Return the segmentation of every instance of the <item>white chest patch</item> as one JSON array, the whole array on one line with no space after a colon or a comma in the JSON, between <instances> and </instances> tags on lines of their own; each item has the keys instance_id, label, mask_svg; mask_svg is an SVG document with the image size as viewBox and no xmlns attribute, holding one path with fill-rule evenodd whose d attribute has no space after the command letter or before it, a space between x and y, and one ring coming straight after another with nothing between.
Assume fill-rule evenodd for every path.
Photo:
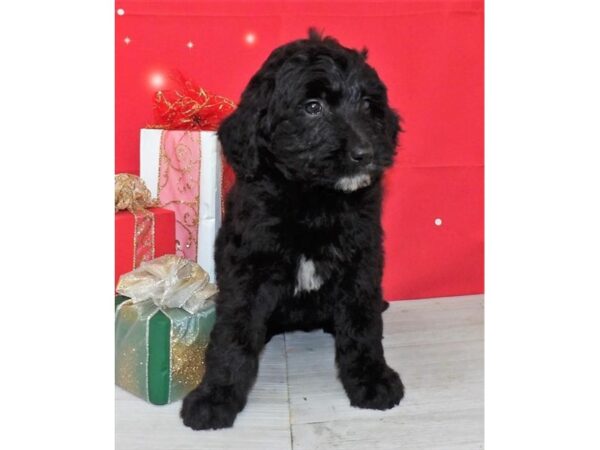
<instances>
[{"instance_id":1,"label":"white chest patch","mask_svg":"<svg viewBox=\"0 0 600 450\"><path fill-rule=\"evenodd\" d=\"M338 180L335 185L335 188L347 192L351 192L355 191L360 188L368 186L371 182L371 177L366 174L358 174L358 175L343 177Z\"/></svg>"},{"instance_id":2,"label":"white chest patch","mask_svg":"<svg viewBox=\"0 0 600 450\"><path fill-rule=\"evenodd\" d=\"M296 284L294 294L295 295L302 291L315 291L319 289L323 283L322 279L316 272L315 266L313 260L307 259L302 254L298 267Z\"/></svg>"}]
</instances>

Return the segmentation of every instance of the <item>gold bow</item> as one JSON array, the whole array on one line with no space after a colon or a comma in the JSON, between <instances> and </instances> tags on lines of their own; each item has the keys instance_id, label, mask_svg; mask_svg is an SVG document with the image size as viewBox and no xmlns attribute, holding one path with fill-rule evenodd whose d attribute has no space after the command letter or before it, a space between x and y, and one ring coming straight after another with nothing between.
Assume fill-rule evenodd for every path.
<instances>
[{"instance_id":1,"label":"gold bow","mask_svg":"<svg viewBox=\"0 0 600 450\"><path fill-rule=\"evenodd\" d=\"M139 268L120 277L117 289L117 293L131 298L127 301L134 304L151 300L158 308L181 308L193 315L213 304L213 297L218 291L215 285L209 282L209 275L196 263L175 255L163 255L163 256L141 264Z\"/></svg>"},{"instance_id":2,"label":"gold bow","mask_svg":"<svg viewBox=\"0 0 600 450\"><path fill-rule=\"evenodd\" d=\"M124 210L129 210L130 212L139 211L148 208L153 207L157 205L157 201L152 199L152 195L142 179L132 174L123 173L115 175L115 211Z\"/></svg>"}]
</instances>

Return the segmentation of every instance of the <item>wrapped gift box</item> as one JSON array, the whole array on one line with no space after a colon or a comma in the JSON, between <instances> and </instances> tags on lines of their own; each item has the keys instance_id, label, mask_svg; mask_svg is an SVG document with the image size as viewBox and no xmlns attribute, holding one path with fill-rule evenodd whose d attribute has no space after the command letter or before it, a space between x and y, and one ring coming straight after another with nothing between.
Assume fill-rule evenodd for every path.
<instances>
[{"instance_id":1,"label":"wrapped gift box","mask_svg":"<svg viewBox=\"0 0 600 450\"><path fill-rule=\"evenodd\" d=\"M158 199L160 205L175 212L176 222L176 254L197 262L209 273L211 281L215 282L214 253L214 242L221 223L224 206L224 196L233 183L233 172L224 161L216 132L151 129L142 129L140 140L140 176L145 182L154 197Z\"/></svg>"},{"instance_id":2,"label":"wrapped gift box","mask_svg":"<svg viewBox=\"0 0 600 450\"><path fill-rule=\"evenodd\" d=\"M115 327L115 378L116 384L131 393L153 404L162 405L179 400L199 384L205 372L205 355L215 318L214 298L217 292L216 286L209 282L208 274L196 263L175 255L164 255L158 258L142 263L140 267L122 276L117 287Z\"/></svg>"},{"instance_id":3,"label":"wrapped gift box","mask_svg":"<svg viewBox=\"0 0 600 450\"><path fill-rule=\"evenodd\" d=\"M215 319L215 310L214 306L195 314L191 314L182 309L176 308L159 309L151 302L136 304L128 303L128 298L124 296L117 296L116 324L115 331L115 380L117 385L136 396L156 405L164 405L181 399L199 384L204 374L204 357L209 338Z\"/></svg>"},{"instance_id":4,"label":"wrapped gift box","mask_svg":"<svg viewBox=\"0 0 600 450\"><path fill-rule=\"evenodd\" d=\"M175 215L173 211L162 208L149 208L145 210L153 216L149 221L149 226L153 225L153 229L147 230L140 230L145 225L143 213L134 213L127 211L119 211L115 213L115 288L121 275L134 269L140 265L143 260L150 259L167 254L175 254ZM138 235L136 240L136 227L139 231L150 232L150 242L145 249L135 248L140 244Z\"/></svg>"}]
</instances>

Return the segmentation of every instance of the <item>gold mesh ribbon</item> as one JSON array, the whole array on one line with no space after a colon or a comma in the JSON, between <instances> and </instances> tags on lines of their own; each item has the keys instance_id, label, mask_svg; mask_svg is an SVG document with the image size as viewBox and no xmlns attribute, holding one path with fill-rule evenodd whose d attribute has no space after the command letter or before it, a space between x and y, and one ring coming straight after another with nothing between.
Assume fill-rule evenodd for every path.
<instances>
[{"instance_id":1,"label":"gold mesh ribbon","mask_svg":"<svg viewBox=\"0 0 600 450\"><path fill-rule=\"evenodd\" d=\"M137 211L151 207L156 206L157 202L152 197L151 193L141 178L132 174L122 173L115 175L115 211L123 210L127 210L131 212Z\"/></svg>"},{"instance_id":2,"label":"gold mesh ribbon","mask_svg":"<svg viewBox=\"0 0 600 450\"><path fill-rule=\"evenodd\" d=\"M118 293L130 298L129 302L135 304L150 301L159 308L181 308L191 314L196 313L210 305L214 296L217 292L216 286L209 282L209 275L196 263L175 255L164 255L149 262L145 262L137 269L122 276L119 281L117 288Z\"/></svg>"}]
</instances>

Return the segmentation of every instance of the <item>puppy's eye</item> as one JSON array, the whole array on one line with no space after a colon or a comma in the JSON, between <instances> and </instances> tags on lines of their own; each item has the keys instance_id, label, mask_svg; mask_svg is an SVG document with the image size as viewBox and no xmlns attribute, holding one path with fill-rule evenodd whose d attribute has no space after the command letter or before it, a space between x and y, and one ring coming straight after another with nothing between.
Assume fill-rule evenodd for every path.
<instances>
[{"instance_id":1,"label":"puppy's eye","mask_svg":"<svg viewBox=\"0 0 600 450\"><path fill-rule=\"evenodd\" d=\"M311 100L311 101L306 102L304 108L307 113L311 115L319 115L322 111L322 106L319 102L315 100Z\"/></svg>"},{"instance_id":2,"label":"puppy's eye","mask_svg":"<svg viewBox=\"0 0 600 450\"><path fill-rule=\"evenodd\" d=\"M362 99L361 104L361 108L364 110L370 110L371 106L371 101L370 99L365 97L365 98Z\"/></svg>"}]
</instances>

